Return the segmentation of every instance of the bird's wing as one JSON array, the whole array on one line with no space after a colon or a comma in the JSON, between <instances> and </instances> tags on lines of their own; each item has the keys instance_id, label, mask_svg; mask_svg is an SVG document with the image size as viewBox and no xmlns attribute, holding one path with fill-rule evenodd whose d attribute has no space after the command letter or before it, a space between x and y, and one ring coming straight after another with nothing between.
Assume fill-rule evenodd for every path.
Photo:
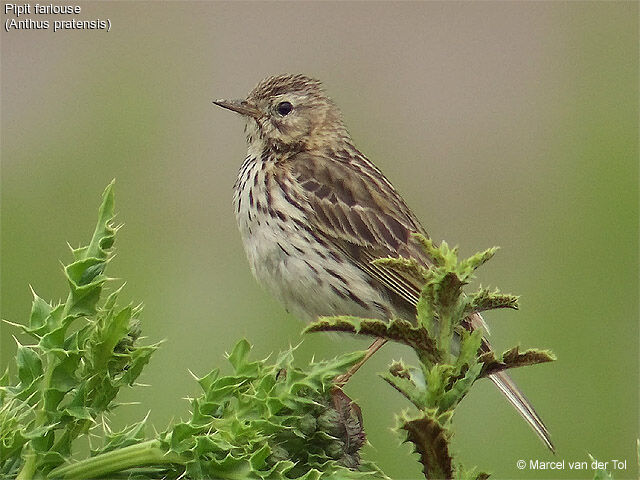
<instances>
[{"instance_id":1,"label":"bird's wing","mask_svg":"<svg viewBox=\"0 0 640 480\"><path fill-rule=\"evenodd\" d=\"M297 202L304 205L311 232L322 235L349 256L353 262L374 279L382 284L404 304L405 310L414 312L421 292L421 280L406 272L402 272L370 263L376 258L401 256L407 258L414 258L426 266L432 263L412 234L419 233L427 236L425 230L390 183L378 169L363 157L346 155L342 157L316 156L302 152L287 160L283 175L289 175L302 190L297 192ZM529 401L504 371L489 376L498 388L552 451L554 450L547 428ZM470 329L479 328L485 324L480 314L476 313L466 319L466 327ZM483 350L491 349L489 342L483 338ZM285 178L275 178L279 182L287 183Z\"/></svg>"},{"instance_id":2,"label":"bird's wing","mask_svg":"<svg viewBox=\"0 0 640 480\"><path fill-rule=\"evenodd\" d=\"M345 253L360 268L407 304L406 309L415 309L421 290L421 279L413 277L409 274L371 263L375 258L400 256L414 258L426 265L432 263L411 233L420 233L426 236L426 232L400 196L377 168L363 158L351 157L351 161L344 159L316 156L304 153L287 160L285 174L291 176L294 184L299 186L309 225L315 232L320 234Z\"/></svg>"}]
</instances>

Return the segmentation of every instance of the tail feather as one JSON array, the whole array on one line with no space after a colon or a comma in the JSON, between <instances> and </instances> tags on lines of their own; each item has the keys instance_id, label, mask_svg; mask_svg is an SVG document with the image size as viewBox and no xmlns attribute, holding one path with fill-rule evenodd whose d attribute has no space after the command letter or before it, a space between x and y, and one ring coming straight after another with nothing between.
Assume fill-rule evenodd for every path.
<instances>
[{"instance_id":1,"label":"tail feather","mask_svg":"<svg viewBox=\"0 0 640 480\"><path fill-rule=\"evenodd\" d=\"M550 450L555 454L555 448L551 440L549 432L546 426L529 401L520 390L513 380L504 372L499 372L488 376L500 391L515 408L518 412L527 422Z\"/></svg>"},{"instance_id":2,"label":"tail feather","mask_svg":"<svg viewBox=\"0 0 640 480\"><path fill-rule=\"evenodd\" d=\"M555 448L550 438L549 432L546 426L529 401L506 372L502 371L489 375L489 377L500 391L515 408L518 412L532 428L550 450L555 454ZM481 328L486 331L486 324L482 316L476 312L468 317L466 327L472 330ZM492 347L486 338L482 338L481 350L485 352L491 351Z\"/></svg>"}]
</instances>

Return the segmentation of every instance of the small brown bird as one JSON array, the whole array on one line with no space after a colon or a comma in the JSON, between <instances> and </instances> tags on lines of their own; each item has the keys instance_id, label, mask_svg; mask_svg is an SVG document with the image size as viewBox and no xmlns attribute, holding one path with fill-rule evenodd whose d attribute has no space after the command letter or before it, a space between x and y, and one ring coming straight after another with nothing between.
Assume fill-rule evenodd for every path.
<instances>
[{"instance_id":1,"label":"small brown bird","mask_svg":"<svg viewBox=\"0 0 640 480\"><path fill-rule=\"evenodd\" d=\"M215 104L245 116L248 153L234 186L234 203L236 218L253 275L294 314L302 319L313 320L320 316L345 315L383 319L398 317L414 322L421 286L417 279L371 262L376 258L392 256L413 257L428 266L431 262L411 234L417 232L427 236L426 231L385 176L355 146L343 122L340 111L324 91L320 82L303 75L281 75L267 78L258 84L244 100L216 100ZM554 450L547 428L530 403L506 373L500 372L489 377L550 449ZM478 313L469 318L469 328L481 328L484 322ZM372 353L385 341L379 340L370 347Z\"/></svg>"}]
</instances>

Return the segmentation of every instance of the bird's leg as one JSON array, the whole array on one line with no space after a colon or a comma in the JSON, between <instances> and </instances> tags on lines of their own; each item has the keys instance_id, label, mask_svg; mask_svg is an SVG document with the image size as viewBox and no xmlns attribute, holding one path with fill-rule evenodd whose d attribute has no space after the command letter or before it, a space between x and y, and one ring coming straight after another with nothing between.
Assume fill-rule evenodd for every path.
<instances>
[{"instance_id":1,"label":"bird's leg","mask_svg":"<svg viewBox=\"0 0 640 480\"><path fill-rule=\"evenodd\" d=\"M388 341L384 338L377 338L368 348L366 352L364 357L359 362L354 365L345 373L336 377L334 380L334 385L338 388L342 388L348 381L360 368L360 367Z\"/></svg>"}]
</instances>

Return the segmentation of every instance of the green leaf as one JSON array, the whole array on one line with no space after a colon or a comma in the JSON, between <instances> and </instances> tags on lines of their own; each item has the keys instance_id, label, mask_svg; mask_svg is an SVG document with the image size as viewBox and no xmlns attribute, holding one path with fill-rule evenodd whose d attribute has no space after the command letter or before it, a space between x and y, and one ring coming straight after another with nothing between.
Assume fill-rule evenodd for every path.
<instances>
[{"instance_id":1,"label":"green leaf","mask_svg":"<svg viewBox=\"0 0 640 480\"><path fill-rule=\"evenodd\" d=\"M440 354L435 345L434 341L424 328L414 326L408 321L396 318L388 322L374 319L363 319L356 317L342 316L323 317L307 326L303 332L306 333L324 331L346 332L375 337L380 337L406 344L421 353L437 360Z\"/></svg>"},{"instance_id":2,"label":"green leaf","mask_svg":"<svg viewBox=\"0 0 640 480\"><path fill-rule=\"evenodd\" d=\"M42 362L38 354L30 347L26 347L22 345L18 344L16 359L16 363L18 370L18 377L24 386L28 386L41 377L43 373L43 369Z\"/></svg>"},{"instance_id":3,"label":"green leaf","mask_svg":"<svg viewBox=\"0 0 640 480\"><path fill-rule=\"evenodd\" d=\"M481 376L486 376L507 369L533 365L543 363L551 362L557 360L554 354L548 350L530 349L520 353L518 347L516 346L502 354L501 358L497 359L493 351L482 354L478 359L483 365Z\"/></svg>"},{"instance_id":4,"label":"green leaf","mask_svg":"<svg viewBox=\"0 0 640 480\"><path fill-rule=\"evenodd\" d=\"M114 309L110 310L104 320L100 322L95 334L95 339L90 346L92 359L94 367L98 371L106 367L107 363L113 356L115 347L126 337L129 331L129 326L131 318L131 306L128 306L115 313Z\"/></svg>"},{"instance_id":5,"label":"green leaf","mask_svg":"<svg viewBox=\"0 0 640 480\"><path fill-rule=\"evenodd\" d=\"M81 419L93 421L92 409L85 407L75 406L73 407L69 407L64 410L64 413L68 415L77 419Z\"/></svg>"},{"instance_id":6,"label":"green leaf","mask_svg":"<svg viewBox=\"0 0 640 480\"><path fill-rule=\"evenodd\" d=\"M201 427L194 426L189 423L179 423L173 427L171 437L171 449L178 453L183 453L189 450L194 443L193 436L201 431Z\"/></svg>"},{"instance_id":7,"label":"green leaf","mask_svg":"<svg viewBox=\"0 0 640 480\"><path fill-rule=\"evenodd\" d=\"M32 305L32 310L36 309L34 320L34 327L23 325L21 327L24 332L38 339L39 339L44 335L61 326L62 324L62 316L64 305L61 304L51 308L50 310L45 307L39 301L37 306ZM42 324L39 323L41 315L43 314L45 310L49 310L44 319Z\"/></svg>"},{"instance_id":8,"label":"green leaf","mask_svg":"<svg viewBox=\"0 0 640 480\"><path fill-rule=\"evenodd\" d=\"M419 409L425 409L428 407L426 400L425 391L419 388L412 380L407 370L395 368L392 367L389 372L378 373L385 381L402 394ZM393 365L397 367L397 363Z\"/></svg>"},{"instance_id":9,"label":"green leaf","mask_svg":"<svg viewBox=\"0 0 640 480\"><path fill-rule=\"evenodd\" d=\"M252 347L247 340L243 339L236 344L228 358L229 361L232 365L237 375L246 375L255 376L257 372L257 363L252 363L247 360Z\"/></svg>"},{"instance_id":10,"label":"green leaf","mask_svg":"<svg viewBox=\"0 0 640 480\"><path fill-rule=\"evenodd\" d=\"M450 373L453 369L452 365L442 364L434 364L430 369L426 370L426 365L424 365L425 369L425 379L427 388L425 398L425 404L430 408L438 408L440 400L443 396L448 383Z\"/></svg>"},{"instance_id":11,"label":"green leaf","mask_svg":"<svg viewBox=\"0 0 640 480\"><path fill-rule=\"evenodd\" d=\"M70 265L64 269L68 279L71 292L71 296L69 302L69 313L72 315L92 315L96 313L96 306L100 297L103 286L107 279L102 275L92 278L91 283L85 284L81 283L87 274L87 270L98 268L102 271L105 266L105 262L94 258L90 258L81 260Z\"/></svg>"},{"instance_id":12,"label":"green leaf","mask_svg":"<svg viewBox=\"0 0 640 480\"><path fill-rule=\"evenodd\" d=\"M466 314L470 314L474 312L480 312L490 310L503 308L518 309L518 301L519 297L512 295L502 294L496 289L492 292L487 289L480 289L479 291L472 295L472 299L467 308Z\"/></svg>"},{"instance_id":13,"label":"green leaf","mask_svg":"<svg viewBox=\"0 0 640 480\"><path fill-rule=\"evenodd\" d=\"M447 243L443 241L439 246L436 246L431 239L415 232L412 235L421 245L427 254L432 260L435 267L444 267L457 265L457 248L450 249Z\"/></svg>"},{"instance_id":14,"label":"green leaf","mask_svg":"<svg viewBox=\"0 0 640 480\"><path fill-rule=\"evenodd\" d=\"M7 401L3 399L0 403L0 468L9 459L18 455L22 449L23 446L28 440L23 431L27 429L32 411L30 405L15 398L12 398Z\"/></svg>"},{"instance_id":15,"label":"green leaf","mask_svg":"<svg viewBox=\"0 0 640 480\"><path fill-rule=\"evenodd\" d=\"M437 325L438 319L434 304L434 297L432 288L426 286L422 290L416 307L417 311L417 319L418 325L426 330L427 334L430 338L437 338Z\"/></svg>"},{"instance_id":16,"label":"green leaf","mask_svg":"<svg viewBox=\"0 0 640 480\"><path fill-rule=\"evenodd\" d=\"M423 472L426 478L433 479L449 479L453 478L453 473L452 458L450 453L448 444L452 435L448 429L442 426L436 418L423 412L419 416L412 418L405 415L399 419L398 429L406 432L406 440L413 444L423 466Z\"/></svg>"},{"instance_id":17,"label":"green leaf","mask_svg":"<svg viewBox=\"0 0 640 480\"><path fill-rule=\"evenodd\" d=\"M45 324L47 317L51 314L52 306L41 298L32 290L33 297L34 297L31 310L28 327L30 331L35 332L42 328Z\"/></svg>"},{"instance_id":18,"label":"green leaf","mask_svg":"<svg viewBox=\"0 0 640 480\"><path fill-rule=\"evenodd\" d=\"M76 371L80 364L82 357L79 351L65 350L51 351L51 355L56 357L55 366L52 366L51 383L52 388L55 388L63 392L67 392L76 386L79 380L76 375Z\"/></svg>"},{"instance_id":19,"label":"green leaf","mask_svg":"<svg viewBox=\"0 0 640 480\"><path fill-rule=\"evenodd\" d=\"M467 330L463 330L460 334L460 344L459 351L455 365L459 371L464 365L471 365L477 362L477 357L482 341L482 330L477 330L470 332Z\"/></svg>"},{"instance_id":20,"label":"green leaf","mask_svg":"<svg viewBox=\"0 0 640 480\"><path fill-rule=\"evenodd\" d=\"M153 353L159 348L160 344L156 344L141 346L137 346L128 356L128 361L122 368L123 373L120 380L122 385L133 386L136 380L142 372L143 369L149 362Z\"/></svg>"},{"instance_id":21,"label":"green leaf","mask_svg":"<svg viewBox=\"0 0 640 480\"><path fill-rule=\"evenodd\" d=\"M455 476L456 480L486 480L491 476L487 473L479 471L476 467L474 467L468 470L463 467L462 465L458 465L456 469Z\"/></svg>"},{"instance_id":22,"label":"green leaf","mask_svg":"<svg viewBox=\"0 0 640 480\"><path fill-rule=\"evenodd\" d=\"M111 182L104 191L102 203L99 210L99 218L91 240L88 246L73 250L74 257L76 261L65 267L65 271L71 291L65 310L71 315L92 315L96 313L96 306L101 294L103 286L107 279L103 274L109 255L109 251L113 245L117 228L110 225L114 217L114 201L113 188L114 182Z\"/></svg>"},{"instance_id":23,"label":"green leaf","mask_svg":"<svg viewBox=\"0 0 640 480\"><path fill-rule=\"evenodd\" d=\"M133 424L116 433L107 433L105 436L105 445L99 450L100 452L108 452L140 443L145 439L145 429L147 424L148 414L141 421ZM93 450L93 456L98 452L98 450Z\"/></svg>"},{"instance_id":24,"label":"green leaf","mask_svg":"<svg viewBox=\"0 0 640 480\"><path fill-rule=\"evenodd\" d=\"M482 368L482 364L475 364L468 369L463 378L456 380L453 384L453 386L441 395L439 403L440 411L452 410L466 395L469 391L474 382L478 379Z\"/></svg>"},{"instance_id":25,"label":"green leaf","mask_svg":"<svg viewBox=\"0 0 640 480\"><path fill-rule=\"evenodd\" d=\"M462 288L464 283L455 272L447 272L440 278L436 278L432 281L434 289L434 300L441 311L445 309L452 309L457 303L458 299L462 294Z\"/></svg>"},{"instance_id":26,"label":"green leaf","mask_svg":"<svg viewBox=\"0 0 640 480\"><path fill-rule=\"evenodd\" d=\"M251 467L254 471L264 470L266 463L265 461L271 453L271 450L268 444L266 444L251 454L249 458Z\"/></svg>"},{"instance_id":27,"label":"green leaf","mask_svg":"<svg viewBox=\"0 0 640 480\"><path fill-rule=\"evenodd\" d=\"M92 238L87 248L82 252L82 258L89 258L106 259L108 255L108 250L112 248L117 230L118 229L111 226L114 216L114 202L115 204L113 189L115 181L112 181L106 188L102 196L103 200L99 210L99 218Z\"/></svg>"},{"instance_id":28,"label":"green leaf","mask_svg":"<svg viewBox=\"0 0 640 480\"><path fill-rule=\"evenodd\" d=\"M458 270L463 281L467 281L471 279L475 270L491 259L499 249L499 247L493 247L476 254L459 263Z\"/></svg>"}]
</instances>

